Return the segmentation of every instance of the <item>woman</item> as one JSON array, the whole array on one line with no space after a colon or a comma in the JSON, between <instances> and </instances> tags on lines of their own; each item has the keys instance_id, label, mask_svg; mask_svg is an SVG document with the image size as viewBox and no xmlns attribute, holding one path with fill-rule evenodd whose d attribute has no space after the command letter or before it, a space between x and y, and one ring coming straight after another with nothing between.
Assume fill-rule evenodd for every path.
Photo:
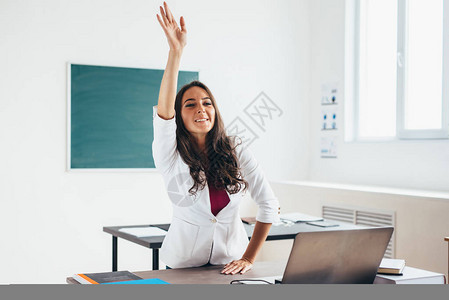
<instances>
[{"instance_id":1,"label":"woman","mask_svg":"<svg viewBox=\"0 0 449 300\"><path fill-rule=\"evenodd\" d=\"M267 236L272 223L278 220L278 202L257 163L249 152L243 148L237 140L229 138L225 133L224 126L214 98L210 90L202 82L195 81L185 86L176 94L179 66L183 50L186 44L187 31L184 18L180 18L180 29L166 3L164 1L164 8L160 7L161 16L156 16L167 38L170 48L168 61L161 84L158 103L154 110L154 131L153 154L156 167L163 175L169 196L173 204L173 219L161 249L161 260L172 268L194 267L209 264L225 264L221 273L228 274L244 273L250 269ZM245 230L239 217L239 204L246 189L259 206L256 224L249 244Z\"/></svg>"}]
</instances>

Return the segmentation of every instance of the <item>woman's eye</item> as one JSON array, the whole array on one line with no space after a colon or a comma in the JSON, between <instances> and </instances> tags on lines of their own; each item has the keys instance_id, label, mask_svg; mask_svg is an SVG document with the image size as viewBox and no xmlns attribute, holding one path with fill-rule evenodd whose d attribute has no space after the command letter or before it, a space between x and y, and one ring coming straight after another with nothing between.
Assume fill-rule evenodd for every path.
<instances>
[{"instance_id":1,"label":"woman's eye","mask_svg":"<svg viewBox=\"0 0 449 300\"><path fill-rule=\"evenodd\" d=\"M211 102L207 102L203 105L212 105L212 103Z\"/></svg>"},{"instance_id":2,"label":"woman's eye","mask_svg":"<svg viewBox=\"0 0 449 300\"><path fill-rule=\"evenodd\" d=\"M195 105L193 104L188 104L184 107L193 107Z\"/></svg>"}]
</instances>

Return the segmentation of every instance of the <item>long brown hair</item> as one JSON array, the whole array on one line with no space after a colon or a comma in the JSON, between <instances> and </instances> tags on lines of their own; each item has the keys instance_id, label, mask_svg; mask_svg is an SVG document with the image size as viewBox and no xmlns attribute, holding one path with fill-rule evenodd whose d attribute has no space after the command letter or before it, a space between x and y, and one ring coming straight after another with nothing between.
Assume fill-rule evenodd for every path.
<instances>
[{"instance_id":1,"label":"long brown hair","mask_svg":"<svg viewBox=\"0 0 449 300\"><path fill-rule=\"evenodd\" d=\"M193 195L199 190L203 190L208 180L216 189L225 190L231 194L238 193L241 189L246 190L248 183L242 178L235 149L241 142L238 145L235 138L231 139L226 133L223 121L218 109L215 99L208 87L200 81L194 81L182 87L177 94L175 102L177 149L181 157L190 169L190 174L194 181L194 185L189 189L189 193ZM193 138L185 126L181 116L182 100L184 94L189 88L197 86L203 89L208 93L215 111L215 120L213 128L206 134L206 152L201 152L193 142Z\"/></svg>"}]
</instances>

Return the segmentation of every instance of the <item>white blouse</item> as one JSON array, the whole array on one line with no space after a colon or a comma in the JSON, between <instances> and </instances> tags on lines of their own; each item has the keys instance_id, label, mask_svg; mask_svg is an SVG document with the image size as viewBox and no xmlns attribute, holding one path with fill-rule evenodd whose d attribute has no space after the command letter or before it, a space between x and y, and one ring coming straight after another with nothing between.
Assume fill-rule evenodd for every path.
<instances>
[{"instance_id":1,"label":"white blouse","mask_svg":"<svg viewBox=\"0 0 449 300\"><path fill-rule=\"evenodd\" d=\"M209 190L207 185L193 196L188 193L194 182L191 176L189 167L182 159L177 150L176 133L176 117L168 120L158 117L156 105L153 110L154 139L153 144L153 156L156 167L163 176L168 195L173 205L173 217L170 228L161 247L161 260L170 267L177 268L201 266L208 263L215 264L226 264L233 260L241 258L248 244L247 234L240 219L239 208L244 192L233 194L228 194L230 201L216 216L212 215L209 194ZM235 148L242 176L248 183L248 190L258 206L256 220L265 223L271 223L279 221L278 212L279 204L259 165L249 150L240 145Z\"/></svg>"}]
</instances>

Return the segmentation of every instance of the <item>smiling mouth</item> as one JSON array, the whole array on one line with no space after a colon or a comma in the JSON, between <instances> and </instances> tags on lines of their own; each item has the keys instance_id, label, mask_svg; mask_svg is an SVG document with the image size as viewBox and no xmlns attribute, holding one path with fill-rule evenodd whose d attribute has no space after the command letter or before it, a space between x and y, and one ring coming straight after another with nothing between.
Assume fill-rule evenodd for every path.
<instances>
[{"instance_id":1,"label":"smiling mouth","mask_svg":"<svg viewBox=\"0 0 449 300\"><path fill-rule=\"evenodd\" d=\"M210 120L208 119L198 119L194 121L198 123L200 122L204 122Z\"/></svg>"}]
</instances>

